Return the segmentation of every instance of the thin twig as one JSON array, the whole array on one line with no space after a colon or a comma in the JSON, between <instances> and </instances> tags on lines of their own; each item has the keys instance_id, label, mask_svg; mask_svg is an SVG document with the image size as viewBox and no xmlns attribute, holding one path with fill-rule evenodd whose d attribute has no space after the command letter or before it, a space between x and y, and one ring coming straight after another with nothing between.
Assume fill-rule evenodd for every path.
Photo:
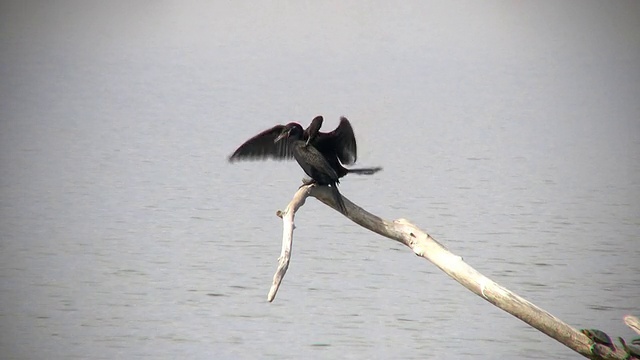
<instances>
[{"instance_id":1,"label":"thin twig","mask_svg":"<svg viewBox=\"0 0 640 360\"><path fill-rule=\"evenodd\" d=\"M274 275L272 284L268 296L268 301L271 302L274 300L282 280L288 269L291 257L293 238L293 231L295 227L294 222L295 212L304 204L306 199L309 195L309 189L315 185L306 185L299 188L291 201L283 212L279 211L277 212L277 216L281 217L283 221L283 236L281 253L279 259L279 264L275 274Z\"/></svg>"}]
</instances>

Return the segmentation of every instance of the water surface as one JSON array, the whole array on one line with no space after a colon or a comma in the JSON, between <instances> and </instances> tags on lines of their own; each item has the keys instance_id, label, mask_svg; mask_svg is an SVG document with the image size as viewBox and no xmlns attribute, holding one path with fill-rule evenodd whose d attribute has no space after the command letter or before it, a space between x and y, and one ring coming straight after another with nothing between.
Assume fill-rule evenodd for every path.
<instances>
[{"instance_id":1,"label":"water surface","mask_svg":"<svg viewBox=\"0 0 640 360\"><path fill-rule=\"evenodd\" d=\"M477 297L399 244L364 230L311 198L297 215L293 261L275 303L265 301L280 250L281 224L274 211L284 208L304 177L296 163L226 163L226 157L245 139L274 124L295 120L304 123L323 113L327 130L337 126L339 115L350 117L358 137L360 165L385 167L376 177L347 176L339 188L346 197L381 217L410 219L484 274L578 328L597 327L612 335L633 336L621 319L626 314L640 315L640 105L640 10L637 2L489 3L303 3L115 2L96 4L62 1L41 4L5 3L1 12L0 99L0 350L6 359L309 358L576 358L576 354Z\"/></svg>"}]
</instances>

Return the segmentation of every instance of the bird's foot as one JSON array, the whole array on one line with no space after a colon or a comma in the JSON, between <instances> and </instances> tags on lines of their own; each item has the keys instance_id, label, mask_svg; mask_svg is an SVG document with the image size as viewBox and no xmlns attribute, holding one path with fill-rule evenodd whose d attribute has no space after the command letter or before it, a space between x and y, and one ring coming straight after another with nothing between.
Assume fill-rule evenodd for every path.
<instances>
[{"instance_id":1,"label":"bird's foot","mask_svg":"<svg viewBox=\"0 0 640 360\"><path fill-rule=\"evenodd\" d=\"M304 178L302 179L303 185L300 186L300 187L309 185L317 183L316 182L316 181L312 179L308 178Z\"/></svg>"}]
</instances>

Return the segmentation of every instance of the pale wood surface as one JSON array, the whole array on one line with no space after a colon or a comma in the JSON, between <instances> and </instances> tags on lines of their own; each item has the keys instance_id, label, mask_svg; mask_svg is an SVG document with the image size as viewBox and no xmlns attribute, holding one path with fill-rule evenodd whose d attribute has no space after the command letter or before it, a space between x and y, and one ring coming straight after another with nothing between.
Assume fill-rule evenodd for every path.
<instances>
[{"instance_id":1,"label":"pale wood surface","mask_svg":"<svg viewBox=\"0 0 640 360\"><path fill-rule=\"evenodd\" d=\"M640 321L637 317L630 315L626 315L624 318L624 323L637 333L640 334Z\"/></svg>"},{"instance_id":2,"label":"pale wood surface","mask_svg":"<svg viewBox=\"0 0 640 360\"><path fill-rule=\"evenodd\" d=\"M626 353L621 349L612 352L608 347L598 344L594 345L588 337L549 313L483 275L470 266L459 256L452 253L428 234L404 218L391 221L383 219L370 213L356 205L343 196L344 203L348 213L346 217L361 226L376 233L401 243L412 249L415 254L428 260L465 287L488 302L514 316L582 355L589 358L618 359L626 359ZM298 190L284 212L277 214L283 219L283 243L278 267L268 297L268 301L273 301L288 267L291 255L295 213L304 203L308 196L314 197L337 211L339 211L331 190L325 186L304 185Z\"/></svg>"}]
</instances>

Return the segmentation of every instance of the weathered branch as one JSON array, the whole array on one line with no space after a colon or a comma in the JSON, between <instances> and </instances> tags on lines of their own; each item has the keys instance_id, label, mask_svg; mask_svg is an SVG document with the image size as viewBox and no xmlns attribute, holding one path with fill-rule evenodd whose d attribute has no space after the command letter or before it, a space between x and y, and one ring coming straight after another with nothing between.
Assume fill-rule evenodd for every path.
<instances>
[{"instance_id":1,"label":"weathered branch","mask_svg":"<svg viewBox=\"0 0 640 360\"><path fill-rule=\"evenodd\" d=\"M589 358L616 359L623 359L628 355L621 349L614 351L603 345L595 344L586 336L554 316L488 278L480 273L463 261L461 257L453 254L429 235L405 219L390 221L378 217L357 206L343 196L348 218L357 224L374 232L399 242L412 249L415 254L428 260L465 287L492 304L509 313L582 355ZM274 299L281 281L290 261L294 214L304 203L306 197L312 196L339 212L339 209L331 190L325 186L306 185L301 187L283 213L283 245L278 268L268 298L270 302Z\"/></svg>"},{"instance_id":2,"label":"weathered branch","mask_svg":"<svg viewBox=\"0 0 640 360\"><path fill-rule=\"evenodd\" d=\"M293 231L295 227L294 222L295 212L304 204L306 199L309 195L310 186L302 186L295 194L292 200L283 212L278 211L277 216L281 217L283 221L283 239L281 253L279 259L279 264L275 274L273 280L268 296L268 301L272 302L274 299L278 290L282 280L288 269L291 255L293 238Z\"/></svg>"},{"instance_id":3,"label":"weathered branch","mask_svg":"<svg viewBox=\"0 0 640 360\"><path fill-rule=\"evenodd\" d=\"M637 333L640 334L640 321L637 317L630 315L625 315L624 320L625 324Z\"/></svg>"}]
</instances>

